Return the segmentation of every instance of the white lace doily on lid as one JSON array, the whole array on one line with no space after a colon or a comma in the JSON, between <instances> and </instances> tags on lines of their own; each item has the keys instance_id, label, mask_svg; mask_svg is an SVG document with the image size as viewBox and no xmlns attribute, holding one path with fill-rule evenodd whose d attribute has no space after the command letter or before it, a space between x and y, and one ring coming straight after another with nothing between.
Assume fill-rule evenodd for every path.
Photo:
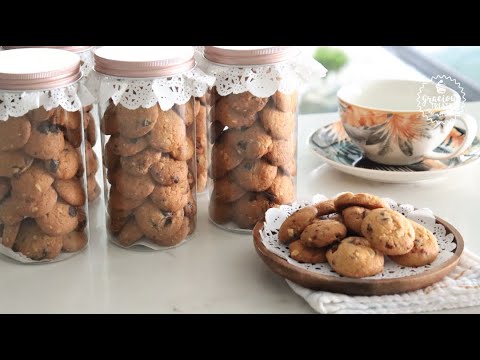
<instances>
[{"instance_id":1,"label":"white lace doily on lid","mask_svg":"<svg viewBox=\"0 0 480 360\"><path fill-rule=\"evenodd\" d=\"M415 268L401 266L393 262L387 256L385 259L384 271L367 279L380 279L405 277L419 274L440 265L452 257L456 248L455 238L451 233L447 234L444 226L436 221L435 217L432 211L428 209L415 209L413 205L403 204L398 204L393 200L388 198L384 198L389 204L392 209L398 211L406 217L424 226L431 231L436 237L438 241L440 252L435 261L429 265ZM290 206L284 204L279 208L272 208L267 211L264 226L260 234L262 239L262 242L268 250L289 262L291 264L297 266L306 270L334 277L341 277L332 270L328 263L314 264L301 263L291 258L288 246L283 244L278 241L278 232L281 226L287 217L299 209L305 206L323 201L328 200L326 196L318 194L314 196L310 202L299 203L295 203Z\"/></svg>"},{"instance_id":2,"label":"white lace doily on lid","mask_svg":"<svg viewBox=\"0 0 480 360\"><path fill-rule=\"evenodd\" d=\"M204 47L196 47L199 66L205 73L214 76L216 80L215 85L218 93L222 96L241 93L248 91L258 97L270 97L277 91L288 94L300 89L305 85L325 77L327 71L325 67L311 57L303 53L296 47L276 47L262 46L258 47L246 46L229 47L221 46L208 46ZM203 52L203 56L198 56Z\"/></svg>"},{"instance_id":3,"label":"white lace doily on lid","mask_svg":"<svg viewBox=\"0 0 480 360\"><path fill-rule=\"evenodd\" d=\"M28 112L43 106L47 110L60 106L68 111L79 111L83 105L88 105L93 98L86 89L78 81L82 75L80 68L80 58L75 54L62 50L47 48L26 48L4 51L0 52L0 120L5 121L11 116L16 117L23 116Z\"/></svg>"},{"instance_id":4,"label":"white lace doily on lid","mask_svg":"<svg viewBox=\"0 0 480 360\"><path fill-rule=\"evenodd\" d=\"M196 67L193 47L174 46L176 47L103 47L96 50L94 54L95 58L95 65L94 70L87 81L87 86L97 99L103 109L110 99L117 105L119 104L131 110L141 107L148 108L158 103L163 111L168 111L174 104L183 105L193 97L200 97L204 95L209 87L213 85L215 79L205 74Z\"/></svg>"}]
</instances>

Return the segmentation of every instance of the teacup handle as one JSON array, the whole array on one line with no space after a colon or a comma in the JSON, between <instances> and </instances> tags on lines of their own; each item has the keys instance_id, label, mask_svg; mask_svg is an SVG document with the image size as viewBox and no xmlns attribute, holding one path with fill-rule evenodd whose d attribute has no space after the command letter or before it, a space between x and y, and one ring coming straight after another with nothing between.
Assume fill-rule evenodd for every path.
<instances>
[{"instance_id":1,"label":"teacup handle","mask_svg":"<svg viewBox=\"0 0 480 360\"><path fill-rule=\"evenodd\" d=\"M452 153L446 154L432 151L424 155L424 158L438 160L448 159L459 156L469 148L476 137L478 127L476 119L472 116L468 114L460 114L455 117L461 121L465 124L465 134L463 143L459 146L457 150Z\"/></svg>"}]
</instances>

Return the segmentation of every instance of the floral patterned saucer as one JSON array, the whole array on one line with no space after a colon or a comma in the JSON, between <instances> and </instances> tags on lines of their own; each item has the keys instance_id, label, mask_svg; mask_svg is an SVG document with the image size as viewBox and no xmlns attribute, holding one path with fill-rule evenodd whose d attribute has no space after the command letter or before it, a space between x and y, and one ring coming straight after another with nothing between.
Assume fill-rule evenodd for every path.
<instances>
[{"instance_id":1,"label":"floral patterned saucer","mask_svg":"<svg viewBox=\"0 0 480 360\"><path fill-rule=\"evenodd\" d=\"M446 160L425 160L415 164L404 166L391 166L376 163L365 158L362 151L350 141L340 120L315 131L309 138L309 144L312 150L328 164L343 172L366 179L392 183L407 183L435 179L446 176L451 172L462 169L480 159L480 137L476 138L469 149L462 156ZM451 152L463 142L464 130L454 127L449 136L435 151L442 152Z\"/></svg>"}]
</instances>

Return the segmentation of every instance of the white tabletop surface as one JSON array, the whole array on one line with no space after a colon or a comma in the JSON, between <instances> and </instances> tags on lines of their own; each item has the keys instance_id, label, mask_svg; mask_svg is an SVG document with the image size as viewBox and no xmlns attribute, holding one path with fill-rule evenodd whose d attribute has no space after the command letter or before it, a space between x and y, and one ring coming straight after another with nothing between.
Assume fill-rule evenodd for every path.
<instances>
[{"instance_id":1,"label":"white tabletop surface","mask_svg":"<svg viewBox=\"0 0 480 360\"><path fill-rule=\"evenodd\" d=\"M311 308L299 297L293 293L282 278L270 271L257 255L254 249L251 236L228 233L217 228L207 221L207 196L200 196L199 202L198 228L191 241L173 250L161 252L124 250L107 242L104 227L102 198L91 208L91 244L87 250L64 262L42 265L20 265L4 257L0 257L0 313L312 313ZM457 227L463 235L468 248L480 255L480 240L474 225L478 224L478 205L480 201L480 164L476 164L446 179L416 184L385 184L364 180L338 172L325 164L307 149L306 140L309 134L321 126L336 119L336 114L302 116L299 120L299 175L298 182L299 198L310 198L313 193L322 193L331 196L343 191L368 192L393 198L400 202L413 204L419 207L427 207ZM467 104L467 111L480 118L480 103ZM448 311L450 312L480 313L480 307Z\"/></svg>"}]
</instances>

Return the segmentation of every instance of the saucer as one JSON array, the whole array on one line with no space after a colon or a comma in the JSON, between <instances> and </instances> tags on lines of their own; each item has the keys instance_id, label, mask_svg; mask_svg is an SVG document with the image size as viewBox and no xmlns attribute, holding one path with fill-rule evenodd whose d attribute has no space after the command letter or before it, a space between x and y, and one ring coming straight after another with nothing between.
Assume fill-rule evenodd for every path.
<instances>
[{"instance_id":1,"label":"saucer","mask_svg":"<svg viewBox=\"0 0 480 360\"><path fill-rule=\"evenodd\" d=\"M309 137L309 146L320 158L333 167L343 172L366 179L390 183L408 183L441 178L472 164L480 158L480 139L478 135L469 149L461 156L445 160L432 160L428 159L415 164L402 166L395 166L379 164L367 159L360 148L351 142L343 127L341 120L320 128ZM447 138L435 151L445 153L451 153L462 143L465 130L455 127Z\"/></svg>"}]
</instances>

